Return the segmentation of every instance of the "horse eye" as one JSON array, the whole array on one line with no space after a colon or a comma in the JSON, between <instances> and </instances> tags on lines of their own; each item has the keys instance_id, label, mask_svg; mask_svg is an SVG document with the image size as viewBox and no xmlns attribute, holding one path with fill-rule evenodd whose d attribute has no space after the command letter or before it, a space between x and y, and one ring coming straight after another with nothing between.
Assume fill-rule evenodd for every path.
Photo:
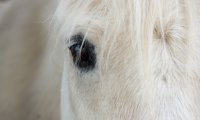
<instances>
[{"instance_id":1,"label":"horse eye","mask_svg":"<svg viewBox=\"0 0 200 120\"><path fill-rule=\"evenodd\" d=\"M73 44L69 47L70 52L71 50L71 56L72 54L73 61L76 66L77 67L82 71L88 72L89 71L95 68L96 60L96 56L95 49L94 45L90 43L87 39L87 37L84 41L84 35L80 34L76 34L78 35L72 36L70 40L71 40Z\"/></svg>"}]
</instances>

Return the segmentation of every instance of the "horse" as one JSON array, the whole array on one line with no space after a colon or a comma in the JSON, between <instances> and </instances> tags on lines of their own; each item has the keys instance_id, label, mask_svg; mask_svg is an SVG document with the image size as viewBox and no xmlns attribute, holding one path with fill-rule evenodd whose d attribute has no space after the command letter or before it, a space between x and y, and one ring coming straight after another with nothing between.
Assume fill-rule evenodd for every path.
<instances>
[{"instance_id":1,"label":"horse","mask_svg":"<svg viewBox=\"0 0 200 120\"><path fill-rule=\"evenodd\" d=\"M8 36L3 30L3 39L10 38L10 43L3 41L4 45L0 48L3 55L0 60L3 67L0 68L1 84L1 94L0 104L4 106L0 109L0 113L4 120L16 119L37 120L109 120L200 120L200 102L200 82L200 46L200 34L199 30L200 26L200 1L196 0L176 0L172 1L160 0L88 0L61 0L57 2L53 1L48 10L44 10L44 5L50 1L44 1L38 5L39 1L27 1L27 5L31 3L37 3L37 8L32 8L28 7L28 16L18 22L19 26L13 26L17 29L12 29ZM44 18L46 22L32 23L38 20L38 14ZM35 27L36 31L26 31ZM43 11L42 13L35 11L36 9ZM5 44L10 44L9 49ZM55 11L53 14L49 10ZM13 44L16 40L17 44Z\"/></svg>"}]
</instances>

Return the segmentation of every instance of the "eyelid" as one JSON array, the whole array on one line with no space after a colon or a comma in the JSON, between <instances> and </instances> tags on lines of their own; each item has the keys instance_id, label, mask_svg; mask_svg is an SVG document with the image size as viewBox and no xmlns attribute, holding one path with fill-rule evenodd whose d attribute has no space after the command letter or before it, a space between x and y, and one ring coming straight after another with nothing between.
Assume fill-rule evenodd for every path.
<instances>
[{"instance_id":1,"label":"eyelid","mask_svg":"<svg viewBox=\"0 0 200 120\"><path fill-rule=\"evenodd\" d=\"M79 40L75 39L70 41L72 43L67 47L70 48L73 46L78 45L80 46L80 51L81 51L83 46L85 42L86 41L84 41L81 39L82 40L78 39Z\"/></svg>"},{"instance_id":2,"label":"eyelid","mask_svg":"<svg viewBox=\"0 0 200 120\"><path fill-rule=\"evenodd\" d=\"M83 43L84 36L81 34L77 35L79 36L76 35L71 37L71 39L69 41L68 48L72 46L77 44L82 45Z\"/></svg>"}]
</instances>

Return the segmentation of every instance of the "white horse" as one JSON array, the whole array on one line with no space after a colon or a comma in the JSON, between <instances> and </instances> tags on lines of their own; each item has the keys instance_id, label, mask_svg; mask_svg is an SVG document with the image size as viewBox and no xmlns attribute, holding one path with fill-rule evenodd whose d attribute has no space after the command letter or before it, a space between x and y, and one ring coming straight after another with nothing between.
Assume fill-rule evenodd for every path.
<instances>
[{"instance_id":1,"label":"white horse","mask_svg":"<svg viewBox=\"0 0 200 120\"><path fill-rule=\"evenodd\" d=\"M0 69L1 82L0 87L0 106L0 119L5 120L94 120L200 120L200 48L200 0L110 0L61 0L53 17L45 10L43 5L50 1L43 1L41 5L37 8L26 7L28 16L24 18L28 23L19 19L18 26L11 27L8 35L4 27L0 42L5 44L0 47L2 57L0 58L2 67ZM37 14L50 16L44 16L46 22L34 24L32 23L38 20ZM39 1L32 1L32 5L38 3ZM42 13L35 11L36 9L44 11ZM45 32L52 37L45 37ZM10 43L4 41L9 38ZM17 23L14 18L12 23ZM54 6L48 6L53 10ZM6 18L4 25L8 22ZM29 28L34 28L30 32ZM46 23L48 21L50 28ZM29 0L26 4L30 4ZM56 5L56 2L51 5Z\"/></svg>"}]
</instances>

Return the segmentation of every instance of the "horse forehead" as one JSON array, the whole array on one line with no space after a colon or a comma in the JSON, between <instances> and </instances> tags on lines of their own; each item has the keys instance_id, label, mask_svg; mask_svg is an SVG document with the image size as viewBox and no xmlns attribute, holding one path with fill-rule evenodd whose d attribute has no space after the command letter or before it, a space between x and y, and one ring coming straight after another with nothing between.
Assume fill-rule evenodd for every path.
<instances>
[{"instance_id":1,"label":"horse forehead","mask_svg":"<svg viewBox=\"0 0 200 120\"><path fill-rule=\"evenodd\" d=\"M116 43L121 45L120 41L130 41L138 39L148 39L146 38L139 38L133 37L136 33L141 34L144 36L148 34L156 34L156 37L161 37L163 33L165 38L170 38L177 32L181 34L185 31L183 29L187 27L185 18L184 5L181 1L176 0L176 4L170 1L165 1L163 0L156 3L150 2L149 3L145 0L143 0L139 3L135 0L128 0L128 2L116 0L107 1L103 0L102 1L94 0L87 2L86 5L79 4L87 1L81 0L71 0L71 4L67 4L70 6L77 6L71 8L76 9L78 4L80 5L80 9L70 10L74 17L73 19L69 19L76 25L74 25L77 32L81 32L88 33L87 35L92 39L89 39L98 45L102 44L100 40L99 42L99 38L101 38L103 33L107 34L107 36L117 36L113 39L122 39ZM155 33L151 33L154 28L156 31ZM136 8L137 4L142 8ZM105 42L105 38L108 39L108 37L103 36ZM141 4L144 3L144 5Z\"/></svg>"},{"instance_id":2,"label":"horse forehead","mask_svg":"<svg viewBox=\"0 0 200 120\"><path fill-rule=\"evenodd\" d=\"M174 20L178 19L183 18L183 14L185 14L184 10L186 6L186 4L184 7L184 3L177 0L176 1L175 3L170 1L163 1L163 0L156 3L152 2L149 2L149 3L145 0L144 0L139 3L135 0L128 0L128 2L116 0L116 1L110 0L112 1L103 1L93 0L84 5L80 4L85 2L81 0L72 0L71 4L67 4L70 6L77 6L73 8L76 9L79 5L79 9L74 12L68 13L71 14L77 14L74 18L75 20L77 16L77 24L84 25L86 26L84 27L89 27L85 24L87 24L91 26L95 26L96 28L102 25L104 25L108 22L111 22L108 24L112 24L114 21L119 24L122 24L122 22L126 22L126 24L123 24L123 27L127 27L131 25L129 24L134 24L138 23L139 20L141 24L145 24L148 25L148 22L152 22L155 19L157 19L157 22L164 25L169 23ZM127 20L131 20L132 19L133 23ZM82 16L83 19L78 19Z\"/></svg>"}]
</instances>

